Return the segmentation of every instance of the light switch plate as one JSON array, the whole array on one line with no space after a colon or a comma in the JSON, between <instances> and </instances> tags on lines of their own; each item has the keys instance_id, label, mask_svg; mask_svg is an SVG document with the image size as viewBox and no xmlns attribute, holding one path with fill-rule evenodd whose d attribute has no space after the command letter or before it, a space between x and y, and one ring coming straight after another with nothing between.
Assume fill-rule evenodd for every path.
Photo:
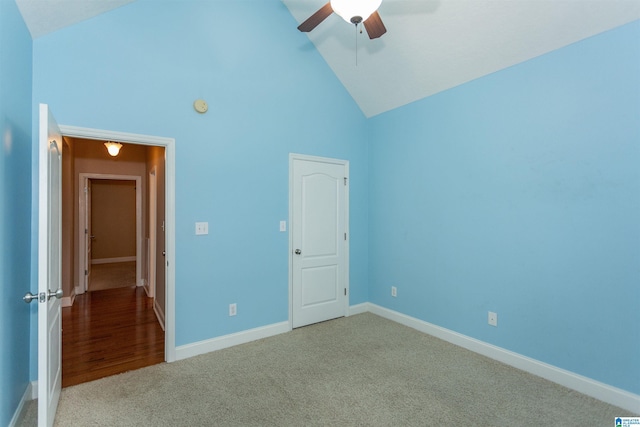
<instances>
[{"instance_id":1,"label":"light switch plate","mask_svg":"<svg viewBox=\"0 0 640 427\"><path fill-rule=\"evenodd\" d=\"M196 222L195 225L195 234L198 235L207 235L208 233L208 222Z\"/></svg>"},{"instance_id":2,"label":"light switch plate","mask_svg":"<svg viewBox=\"0 0 640 427\"><path fill-rule=\"evenodd\" d=\"M280 230L281 232L285 232L286 230L286 221L280 221Z\"/></svg>"},{"instance_id":3,"label":"light switch plate","mask_svg":"<svg viewBox=\"0 0 640 427\"><path fill-rule=\"evenodd\" d=\"M498 318L497 313L493 312L488 312L488 324L492 326L497 326Z\"/></svg>"}]
</instances>

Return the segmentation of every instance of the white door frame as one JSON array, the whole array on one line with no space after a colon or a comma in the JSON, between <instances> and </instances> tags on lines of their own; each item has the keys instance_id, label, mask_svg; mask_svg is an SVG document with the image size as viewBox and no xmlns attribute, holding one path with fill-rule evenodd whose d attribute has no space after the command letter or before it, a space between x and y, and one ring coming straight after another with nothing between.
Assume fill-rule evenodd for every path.
<instances>
[{"instance_id":1,"label":"white door frame","mask_svg":"<svg viewBox=\"0 0 640 427\"><path fill-rule=\"evenodd\" d=\"M289 153L289 254L288 258L289 264L289 275L288 279L289 283L289 329L293 330L293 258L294 254L293 235L291 231L291 226L293 218L293 194L294 190L293 169L294 160L301 160L343 165L345 168L345 176L349 180L349 162L345 160L307 155L294 153ZM350 239L349 224L350 220L349 207L349 191L350 185L345 186L345 230L347 237L345 244L345 279L345 287L347 290L347 298L345 298L345 307L344 311L346 317L349 315L350 286L349 283L349 267L350 263L349 258Z\"/></svg>"},{"instance_id":2,"label":"white door frame","mask_svg":"<svg viewBox=\"0 0 640 427\"><path fill-rule=\"evenodd\" d=\"M175 215L175 139L171 138L145 135L61 125L60 129L63 136L99 140L107 140L132 144L165 147L165 221L166 231L165 235L166 245L165 270L166 274L165 313L165 361L170 362L176 361L175 328Z\"/></svg>"},{"instance_id":3,"label":"white door frame","mask_svg":"<svg viewBox=\"0 0 640 427\"><path fill-rule=\"evenodd\" d=\"M87 277L84 270L87 264L88 248L86 243L84 230L88 227L85 222L87 205L84 191L86 185L86 181L91 179L135 181L136 185L136 286L143 286L142 275L142 177L133 175L123 175L88 173L79 173L79 221L78 234L79 256L79 276L81 281L80 286L76 290L76 294L82 294L88 290Z\"/></svg>"},{"instance_id":4,"label":"white door frame","mask_svg":"<svg viewBox=\"0 0 640 427\"><path fill-rule=\"evenodd\" d=\"M148 218L149 240L147 247L147 260L148 272L147 281L145 288L148 297L154 298L154 309L155 307L156 270L157 262L156 258L157 240L157 182L156 169L154 166L149 173L148 187L149 203Z\"/></svg>"}]
</instances>

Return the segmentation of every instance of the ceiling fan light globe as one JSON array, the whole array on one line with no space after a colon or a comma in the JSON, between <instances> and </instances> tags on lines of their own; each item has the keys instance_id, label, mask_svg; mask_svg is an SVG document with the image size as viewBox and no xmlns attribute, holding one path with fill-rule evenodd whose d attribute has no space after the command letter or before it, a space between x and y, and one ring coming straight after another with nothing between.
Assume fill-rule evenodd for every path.
<instances>
[{"instance_id":1,"label":"ceiling fan light globe","mask_svg":"<svg viewBox=\"0 0 640 427\"><path fill-rule=\"evenodd\" d=\"M379 7L382 1L383 0L330 0L332 10L347 22L352 23L352 17L361 17L361 21L366 21L372 13L374 13Z\"/></svg>"}]
</instances>

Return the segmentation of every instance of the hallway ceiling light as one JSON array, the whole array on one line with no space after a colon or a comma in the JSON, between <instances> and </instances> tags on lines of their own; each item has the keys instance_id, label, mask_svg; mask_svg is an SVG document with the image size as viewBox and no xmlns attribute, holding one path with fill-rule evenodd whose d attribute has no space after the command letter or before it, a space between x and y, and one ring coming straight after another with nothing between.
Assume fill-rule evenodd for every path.
<instances>
[{"instance_id":1,"label":"hallway ceiling light","mask_svg":"<svg viewBox=\"0 0 640 427\"><path fill-rule=\"evenodd\" d=\"M111 157L115 157L118 155L122 145L121 143L113 142L109 141L104 143L108 151L109 155L113 156Z\"/></svg>"}]
</instances>

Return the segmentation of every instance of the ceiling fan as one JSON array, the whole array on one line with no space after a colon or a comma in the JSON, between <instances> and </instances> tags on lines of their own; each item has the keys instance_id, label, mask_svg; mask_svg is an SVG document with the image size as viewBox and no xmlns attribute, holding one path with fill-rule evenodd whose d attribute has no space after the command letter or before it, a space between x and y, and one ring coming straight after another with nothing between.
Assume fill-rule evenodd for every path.
<instances>
[{"instance_id":1,"label":"ceiling fan","mask_svg":"<svg viewBox=\"0 0 640 427\"><path fill-rule=\"evenodd\" d=\"M387 31L377 11L377 10L383 0L331 0L301 24L297 28L302 32L310 32L318 25L334 12L346 21L355 25L363 24L370 39L380 38Z\"/></svg>"}]
</instances>

